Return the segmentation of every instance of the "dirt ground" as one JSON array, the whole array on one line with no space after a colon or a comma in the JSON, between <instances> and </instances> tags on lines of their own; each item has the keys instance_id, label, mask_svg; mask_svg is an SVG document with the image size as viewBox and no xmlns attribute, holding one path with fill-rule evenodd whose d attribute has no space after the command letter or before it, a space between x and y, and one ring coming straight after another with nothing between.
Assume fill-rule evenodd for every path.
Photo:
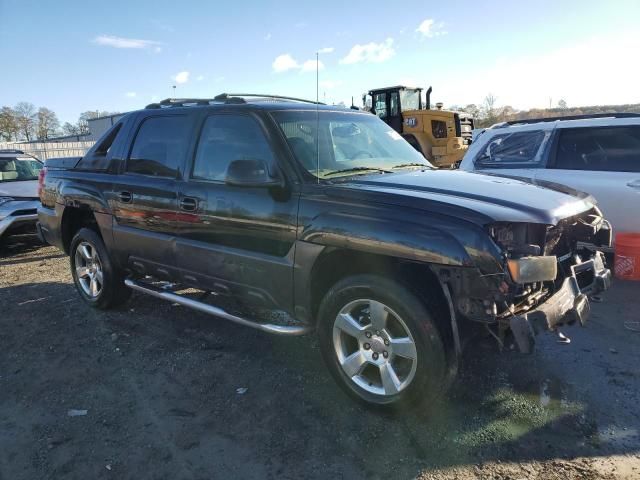
<instances>
[{"instance_id":1,"label":"dirt ground","mask_svg":"<svg viewBox=\"0 0 640 480\"><path fill-rule=\"evenodd\" d=\"M561 346L551 334L540 336L537 354L526 357L514 352L499 353L494 344L480 340L465 352L462 371L446 400L424 411L385 416L364 409L345 397L326 372L314 337L280 338L235 325L145 296L135 295L124 308L106 313L91 309L81 301L72 284L67 258L54 248L21 241L5 246L0 259L0 480L37 479L137 479L298 478L546 479L640 478L640 332L632 330L640 319L640 283L617 282L600 303L594 303L589 326L566 328L571 344Z\"/></svg>"}]
</instances>

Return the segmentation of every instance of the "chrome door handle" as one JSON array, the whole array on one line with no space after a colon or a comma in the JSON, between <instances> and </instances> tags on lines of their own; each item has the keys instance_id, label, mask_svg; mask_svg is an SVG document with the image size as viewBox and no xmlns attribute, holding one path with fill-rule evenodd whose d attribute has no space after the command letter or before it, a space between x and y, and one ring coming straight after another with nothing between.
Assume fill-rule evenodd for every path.
<instances>
[{"instance_id":1,"label":"chrome door handle","mask_svg":"<svg viewBox=\"0 0 640 480\"><path fill-rule=\"evenodd\" d=\"M190 197L184 197L180 200L179 204L181 209L187 211L195 211L197 208L198 203L197 199Z\"/></svg>"},{"instance_id":2,"label":"chrome door handle","mask_svg":"<svg viewBox=\"0 0 640 480\"><path fill-rule=\"evenodd\" d=\"M131 202L133 197L131 193L132 192L122 191L118 193L118 197L122 203L129 203Z\"/></svg>"}]
</instances>

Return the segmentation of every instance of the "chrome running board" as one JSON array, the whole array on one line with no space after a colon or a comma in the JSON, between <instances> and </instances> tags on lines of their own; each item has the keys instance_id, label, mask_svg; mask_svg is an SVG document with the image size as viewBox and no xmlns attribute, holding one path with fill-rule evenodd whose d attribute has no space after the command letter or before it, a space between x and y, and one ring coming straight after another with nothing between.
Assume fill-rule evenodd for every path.
<instances>
[{"instance_id":1,"label":"chrome running board","mask_svg":"<svg viewBox=\"0 0 640 480\"><path fill-rule=\"evenodd\" d=\"M272 324L265 324L239 317L231 314L220 308L186 297L179 295L168 290L160 290L148 285L144 285L132 279L125 279L125 285L134 290L165 300L176 303L185 307L228 320L235 323L277 335L296 336L304 335L311 332L313 328L307 325L295 326L283 326Z\"/></svg>"}]
</instances>

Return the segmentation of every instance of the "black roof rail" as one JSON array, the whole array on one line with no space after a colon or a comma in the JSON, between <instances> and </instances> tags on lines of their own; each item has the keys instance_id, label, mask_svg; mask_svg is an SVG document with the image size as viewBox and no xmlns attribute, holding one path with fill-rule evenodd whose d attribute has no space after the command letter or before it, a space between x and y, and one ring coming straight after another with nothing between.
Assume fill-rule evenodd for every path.
<instances>
[{"instance_id":1,"label":"black roof rail","mask_svg":"<svg viewBox=\"0 0 640 480\"><path fill-rule=\"evenodd\" d=\"M0 154L25 154L25 152L21 150L15 149L0 149Z\"/></svg>"},{"instance_id":2,"label":"black roof rail","mask_svg":"<svg viewBox=\"0 0 640 480\"><path fill-rule=\"evenodd\" d=\"M159 102L150 104L145 107L147 109L153 109L173 107L179 107L199 105L210 105L213 103L238 104L242 104L249 103L243 97L259 98L267 100L286 100L305 103L324 105L324 103L294 97L264 94L236 93L222 93L211 99L184 98L180 99L167 98Z\"/></svg>"},{"instance_id":3,"label":"black roof rail","mask_svg":"<svg viewBox=\"0 0 640 480\"><path fill-rule=\"evenodd\" d=\"M150 104L145 107L147 109L153 109L171 107L177 107L197 105L208 105L215 100L213 99L207 99L185 98L179 99L171 98L167 98L159 102Z\"/></svg>"},{"instance_id":4,"label":"black roof rail","mask_svg":"<svg viewBox=\"0 0 640 480\"><path fill-rule=\"evenodd\" d=\"M613 112L609 113L584 114L580 115L558 116L552 117L525 119L502 122L494 126L494 128L500 128L513 125L538 123L543 122L548 122L564 120L577 120L603 118L640 118L640 113L622 112Z\"/></svg>"},{"instance_id":5,"label":"black roof rail","mask_svg":"<svg viewBox=\"0 0 640 480\"><path fill-rule=\"evenodd\" d=\"M242 99L247 104L243 97L258 98L278 100L288 100L296 102L324 105L324 103L300 98L287 96L268 94L237 93L223 93L216 96L213 100L220 101L232 101L236 99Z\"/></svg>"}]
</instances>

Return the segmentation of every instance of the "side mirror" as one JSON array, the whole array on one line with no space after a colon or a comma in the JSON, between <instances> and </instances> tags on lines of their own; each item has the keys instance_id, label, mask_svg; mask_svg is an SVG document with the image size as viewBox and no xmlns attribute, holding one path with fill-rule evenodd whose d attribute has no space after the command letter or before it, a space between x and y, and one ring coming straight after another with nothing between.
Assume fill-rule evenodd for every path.
<instances>
[{"instance_id":1,"label":"side mirror","mask_svg":"<svg viewBox=\"0 0 640 480\"><path fill-rule=\"evenodd\" d=\"M255 159L242 159L233 161L228 165L225 181L228 185L248 187L264 187L283 186L283 180L276 176L270 174L267 163L263 160Z\"/></svg>"}]
</instances>

